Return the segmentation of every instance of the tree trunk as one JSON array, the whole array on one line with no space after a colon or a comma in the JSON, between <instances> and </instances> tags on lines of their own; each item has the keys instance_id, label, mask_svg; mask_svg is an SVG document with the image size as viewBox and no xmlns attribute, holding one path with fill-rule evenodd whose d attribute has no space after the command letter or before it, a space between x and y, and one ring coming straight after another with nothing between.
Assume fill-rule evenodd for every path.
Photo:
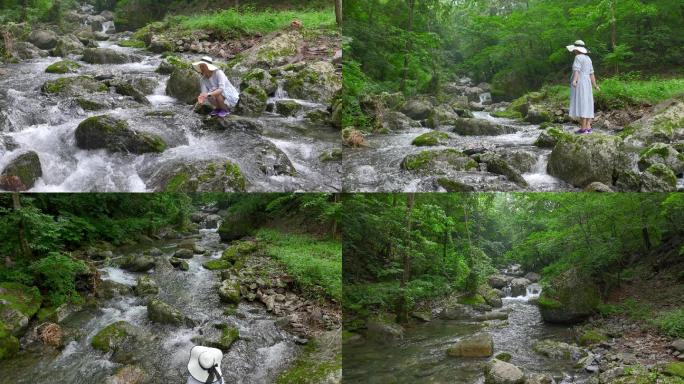
<instances>
[{"instance_id":1,"label":"tree trunk","mask_svg":"<svg viewBox=\"0 0 684 384\"><path fill-rule=\"evenodd\" d=\"M400 284L400 295L397 307L397 321L400 323L404 323L408 322L408 306L405 289L407 283L410 278L410 262L411 240L412 212L415 200L415 193L411 193L407 195L407 234L408 232L407 241L407 245L404 251L402 263L403 269Z\"/></svg>"},{"instance_id":2,"label":"tree trunk","mask_svg":"<svg viewBox=\"0 0 684 384\"><path fill-rule=\"evenodd\" d=\"M409 9L407 32L406 50L404 58L403 72L401 84L401 91L405 93L406 91L406 83L408 79L408 74L409 58L411 53L412 47L412 43L411 34L413 30L413 20L414 14L415 0L407 0Z\"/></svg>"},{"instance_id":3,"label":"tree trunk","mask_svg":"<svg viewBox=\"0 0 684 384\"><path fill-rule=\"evenodd\" d=\"M336 238L337 233L337 229L338 225L337 219L334 219L332 225L332 237L335 238ZM336 193L334 194L333 195L333 201L334 203L338 203L340 198L340 195Z\"/></svg>"},{"instance_id":4,"label":"tree trunk","mask_svg":"<svg viewBox=\"0 0 684 384\"><path fill-rule=\"evenodd\" d=\"M342 10L342 0L335 0L335 10L336 20L337 26L341 28L342 26L343 17Z\"/></svg>"},{"instance_id":5,"label":"tree trunk","mask_svg":"<svg viewBox=\"0 0 684 384\"><path fill-rule=\"evenodd\" d=\"M26 20L27 22L27 12L29 4L29 0L23 0L21 1L22 5L22 8L21 21L25 22Z\"/></svg>"},{"instance_id":6,"label":"tree trunk","mask_svg":"<svg viewBox=\"0 0 684 384\"><path fill-rule=\"evenodd\" d=\"M22 255L27 258L31 258L32 254L30 247L26 238L25 227L25 223L22 217L19 221L18 229L18 233L21 251ZM17 191L12 193L13 207L14 211L20 211L22 207L21 206L20 195Z\"/></svg>"},{"instance_id":7,"label":"tree trunk","mask_svg":"<svg viewBox=\"0 0 684 384\"><path fill-rule=\"evenodd\" d=\"M616 39L617 41L617 31L616 20L615 7L617 0L613 0L610 2L611 22L611 48L614 53L617 45ZM615 73L619 73L619 64L616 60L615 67Z\"/></svg>"}]
</instances>

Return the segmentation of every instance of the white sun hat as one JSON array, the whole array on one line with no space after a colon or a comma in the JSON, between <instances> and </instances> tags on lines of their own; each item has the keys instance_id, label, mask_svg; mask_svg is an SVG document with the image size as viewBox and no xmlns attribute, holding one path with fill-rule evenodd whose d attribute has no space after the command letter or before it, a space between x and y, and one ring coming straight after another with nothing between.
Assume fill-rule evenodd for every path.
<instances>
[{"instance_id":1,"label":"white sun hat","mask_svg":"<svg viewBox=\"0 0 684 384\"><path fill-rule=\"evenodd\" d=\"M192 63L193 68L198 72L201 72L199 68L200 63L201 64L206 64L209 70L213 72L217 70L218 68L213 64L213 60L210 56L205 56L200 59L200 61Z\"/></svg>"},{"instance_id":2,"label":"white sun hat","mask_svg":"<svg viewBox=\"0 0 684 384\"><path fill-rule=\"evenodd\" d=\"M576 50L586 55L589 51L587 49L585 44L583 40L578 40L572 45L570 45L566 46L567 50L571 52L575 51Z\"/></svg>"},{"instance_id":3,"label":"white sun hat","mask_svg":"<svg viewBox=\"0 0 684 384\"><path fill-rule=\"evenodd\" d=\"M191 376L196 380L202 383L222 383L222 376L220 366L223 356L221 350L214 348L200 346L196 346L191 349L188 365L188 370ZM210 375L213 377L209 380Z\"/></svg>"}]
</instances>

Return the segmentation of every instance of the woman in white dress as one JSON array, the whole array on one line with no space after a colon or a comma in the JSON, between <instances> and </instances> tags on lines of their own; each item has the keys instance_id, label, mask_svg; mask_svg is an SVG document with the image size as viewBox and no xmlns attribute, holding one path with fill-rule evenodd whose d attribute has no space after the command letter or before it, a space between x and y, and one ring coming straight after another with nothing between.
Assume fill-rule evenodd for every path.
<instances>
[{"instance_id":1,"label":"woman in white dress","mask_svg":"<svg viewBox=\"0 0 684 384\"><path fill-rule=\"evenodd\" d=\"M598 91L600 91L599 85L597 85L592 62L587 53L589 52L582 40L577 40L574 44L565 47L576 56L572 66L573 73L570 92L570 107L569 114L571 118L580 118L580 129L576 132L580 134L592 132L591 123L594 117L594 101L593 97L592 86Z\"/></svg>"}]
</instances>

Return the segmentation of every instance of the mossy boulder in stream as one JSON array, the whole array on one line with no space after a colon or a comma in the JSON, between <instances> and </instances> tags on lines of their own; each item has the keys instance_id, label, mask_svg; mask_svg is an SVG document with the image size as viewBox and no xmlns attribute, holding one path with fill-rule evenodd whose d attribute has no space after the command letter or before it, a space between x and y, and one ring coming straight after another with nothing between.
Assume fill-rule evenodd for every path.
<instances>
[{"instance_id":1,"label":"mossy boulder in stream","mask_svg":"<svg viewBox=\"0 0 684 384\"><path fill-rule=\"evenodd\" d=\"M36 180L42 177L42 169L40 160L36 152L30 151L18 156L7 165L0 175L0 189L15 191L24 191L32 188L35 184Z\"/></svg>"},{"instance_id":2,"label":"mossy boulder in stream","mask_svg":"<svg viewBox=\"0 0 684 384\"><path fill-rule=\"evenodd\" d=\"M256 116L260 115L265 111L267 106L268 96L264 90L257 86L249 86L240 93L240 98L236 110L237 114L249 116Z\"/></svg>"},{"instance_id":3,"label":"mossy boulder in stream","mask_svg":"<svg viewBox=\"0 0 684 384\"><path fill-rule=\"evenodd\" d=\"M417 171L423 171L435 174L444 174L450 171L465 171L477 169L477 162L466 155L454 149L445 149L434 151L424 151L414 154L407 155L401 162L401 168L406 170Z\"/></svg>"},{"instance_id":4,"label":"mossy boulder in stream","mask_svg":"<svg viewBox=\"0 0 684 384\"><path fill-rule=\"evenodd\" d=\"M594 313L600 302L599 290L595 283L588 277L583 275L577 268L571 268L550 280L543 290L538 302L539 308L543 319L548 322L569 324L576 323L585 319Z\"/></svg>"},{"instance_id":5,"label":"mossy boulder in stream","mask_svg":"<svg viewBox=\"0 0 684 384\"><path fill-rule=\"evenodd\" d=\"M70 34L59 37L55 47L52 52L53 56L57 56L66 57L71 54L82 54L86 48L80 40L74 34Z\"/></svg>"},{"instance_id":6,"label":"mossy boulder in stream","mask_svg":"<svg viewBox=\"0 0 684 384\"><path fill-rule=\"evenodd\" d=\"M449 138L448 133L444 132L436 131L432 131L420 135L412 141L412 145L419 146L435 146L444 145Z\"/></svg>"},{"instance_id":7,"label":"mossy boulder in stream","mask_svg":"<svg viewBox=\"0 0 684 384\"><path fill-rule=\"evenodd\" d=\"M640 119L628 125L621 134L630 144L640 146L646 146L656 142L669 143L684 139L684 93L655 106L652 112L645 115Z\"/></svg>"},{"instance_id":8,"label":"mossy boulder in stream","mask_svg":"<svg viewBox=\"0 0 684 384\"><path fill-rule=\"evenodd\" d=\"M162 152L166 149L166 145L162 139L155 135L134 130L129 127L127 122L110 116L102 115L91 117L80 123L75 132L76 142L77 146L82 149L92 150L97 149L106 149L112 152L125 152L139 154L154 152Z\"/></svg>"},{"instance_id":9,"label":"mossy boulder in stream","mask_svg":"<svg viewBox=\"0 0 684 384\"><path fill-rule=\"evenodd\" d=\"M447 355L453 357L487 357L492 356L494 348L494 343L491 335L485 332L477 333L477 334L465 337L459 340L454 346L447 349Z\"/></svg>"},{"instance_id":10,"label":"mossy boulder in stream","mask_svg":"<svg viewBox=\"0 0 684 384\"><path fill-rule=\"evenodd\" d=\"M275 105L276 111L279 114L287 117L294 116L302 109L302 105L293 100L278 100Z\"/></svg>"},{"instance_id":11,"label":"mossy boulder in stream","mask_svg":"<svg viewBox=\"0 0 684 384\"><path fill-rule=\"evenodd\" d=\"M90 76L77 76L75 77L65 77L53 80L49 80L44 83L41 88L41 91L46 94L54 94L62 96L85 96L97 92L104 92L108 91L107 85L98 81Z\"/></svg>"},{"instance_id":12,"label":"mossy boulder in stream","mask_svg":"<svg viewBox=\"0 0 684 384\"><path fill-rule=\"evenodd\" d=\"M120 348L126 344L131 342L135 342L139 334L139 330L133 325L125 321L119 321L107 326L98 332L93 338L91 342L92 347L106 353Z\"/></svg>"},{"instance_id":13,"label":"mossy boulder in stream","mask_svg":"<svg viewBox=\"0 0 684 384\"><path fill-rule=\"evenodd\" d=\"M167 86L166 91L167 95L174 97L187 104L194 104L197 100L198 95L201 93L200 76L197 72L190 68L184 67L178 67L173 69L172 73L167 82Z\"/></svg>"},{"instance_id":14,"label":"mossy boulder in stream","mask_svg":"<svg viewBox=\"0 0 684 384\"><path fill-rule=\"evenodd\" d=\"M586 356L587 356L587 352L576 345L552 340L542 340L535 343L532 348L535 352L541 355L552 359L561 360L577 361Z\"/></svg>"},{"instance_id":15,"label":"mossy boulder in stream","mask_svg":"<svg viewBox=\"0 0 684 384\"><path fill-rule=\"evenodd\" d=\"M212 260L204 262L202 265L205 269L212 270L212 271L217 270L222 270L229 269L233 266L232 265L229 261L225 260L217 259L219 260Z\"/></svg>"},{"instance_id":16,"label":"mossy boulder in stream","mask_svg":"<svg viewBox=\"0 0 684 384\"><path fill-rule=\"evenodd\" d=\"M188 323L186 316L178 309L163 301L158 299L153 299L148 302L147 306L148 318L153 322L162 324L181 325Z\"/></svg>"},{"instance_id":17,"label":"mossy boulder in stream","mask_svg":"<svg viewBox=\"0 0 684 384\"><path fill-rule=\"evenodd\" d=\"M480 162L486 164L488 172L505 176L511 181L524 188L528 187L528 184L518 171L512 167L500 156L494 153L488 152L483 154L475 156L475 159Z\"/></svg>"},{"instance_id":18,"label":"mossy boulder in stream","mask_svg":"<svg viewBox=\"0 0 684 384\"><path fill-rule=\"evenodd\" d=\"M285 65L293 61L298 54L300 47L304 46L303 38L300 32L295 30L284 32L276 32L266 36L262 39L260 43L242 52L228 64L228 73L232 76L242 77L251 70L255 68L269 69Z\"/></svg>"},{"instance_id":19,"label":"mossy boulder in stream","mask_svg":"<svg viewBox=\"0 0 684 384\"><path fill-rule=\"evenodd\" d=\"M515 133L515 128L493 123L489 121L481 119L475 119L462 118L452 121L454 127L452 131L463 136L494 136Z\"/></svg>"},{"instance_id":20,"label":"mossy boulder in stream","mask_svg":"<svg viewBox=\"0 0 684 384\"><path fill-rule=\"evenodd\" d=\"M239 166L228 160L204 161L184 164L172 164L167 167L162 168L154 178L151 184L155 186L155 190L169 192L184 192L188 193L197 192L242 192L246 190L247 182Z\"/></svg>"},{"instance_id":21,"label":"mossy boulder in stream","mask_svg":"<svg viewBox=\"0 0 684 384\"><path fill-rule=\"evenodd\" d=\"M597 181L608 185L612 185L617 174L629 168L628 160L625 154L621 138L597 134L567 136L560 136L549 158L547 170L550 175L557 177L579 188L583 188L593 182Z\"/></svg>"},{"instance_id":22,"label":"mossy boulder in stream","mask_svg":"<svg viewBox=\"0 0 684 384\"><path fill-rule=\"evenodd\" d=\"M2 322L0 320L0 360L7 359L12 357L20 350L20 345L18 339L7 330Z\"/></svg>"},{"instance_id":23,"label":"mossy boulder in stream","mask_svg":"<svg viewBox=\"0 0 684 384\"><path fill-rule=\"evenodd\" d=\"M29 321L38 311L42 303L42 298L37 287L29 287L20 283L4 282L0 284L0 328L4 329L5 333L14 336L19 337L26 331ZM5 339L10 339L6 335Z\"/></svg>"},{"instance_id":24,"label":"mossy boulder in stream","mask_svg":"<svg viewBox=\"0 0 684 384\"><path fill-rule=\"evenodd\" d=\"M169 263L175 268L184 271L188 271L189 269L189 265L187 261L175 257L171 257L170 259L169 257Z\"/></svg>"},{"instance_id":25,"label":"mossy boulder in stream","mask_svg":"<svg viewBox=\"0 0 684 384\"><path fill-rule=\"evenodd\" d=\"M493 359L486 365L484 370L485 374L485 384L521 384L525 383L525 374L521 369L510 363L497 359Z\"/></svg>"},{"instance_id":26,"label":"mossy boulder in stream","mask_svg":"<svg viewBox=\"0 0 684 384\"><path fill-rule=\"evenodd\" d=\"M45 71L47 73L66 74L64 73L74 72L82 66L76 62L69 60L63 60L54 63L48 66Z\"/></svg>"},{"instance_id":27,"label":"mossy boulder in stream","mask_svg":"<svg viewBox=\"0 0 684 384\"><path fill-rule=\"evenodd\" d=\"M37 30L32 31L28 37L28 41L35 45L37 47L41 49L52 49L57 45L58 35L54 31L48 30Z\"/></svg>"},{"instance_id":28,"label":"mossy boulder in stream","mask_svg":"<svg viewBox=\"0 0 684 384\"><path fill-rule=\"evenodd\" d=\"M556 144L560 138L568 138L572 137L572 134L568 133L561 128L552 127L545 131L542 131L536 140L532 145L542 148L553 148Z\"/></svg>"},{"instance_id":29,"label":"mossy boulder in stream","mask_svg":"<svg viewBox=\"0 0 684 384\"><path fill-rule=\"evenodd\" d=\"M389 342L392 340L403 339L404 333L403 327L392 320L391 318L382 316L377 316L366 321L366 330L367 328L366 337L369 339L384 343Z\"/></svg>"},{"instance_id":30,"label":"mossy boulder in stream","mask_svg":"<svg viewBox=\"0 0 684 384\"><path fill-rule=\"evenodd\" d=\"M137 279L136 287L134 287L134 291L137 296L155 295L159 293L159 288L156 282L149 276L142 276Z\"/></svg>"},{"instance_id":31,"label":"mossy boulder in stream","mask_svg":"<svg viewBox=\"0 0 684 384\"><path fill-rule=\"evenodd\" d=\"M121 268L133 272L146 272L152 269L156 266L156 262L155 258L149 255L140 254L136 255L130 255L123 259L121 263Z\"/></svg>"},{"instance_id":32,"label":"mossy boulder in stream","mask_svg":"<svg viewBox=\"0 0 684 384\"><path fill-rule=\"evenodd\" d=\"M229 279L222 282L218 290L219 297L224 303L239 304L241 295L240 292L240 283L236 280L231 280Z\"/></svg>"},{"instance_id":33,"label":"mossy boulder in stream","mask_svg":"<svg viewBox=\"0 0 684 384\"><path fill-rule=\"evenodd\" d=\"M132 55L106 48L88 48L83 51L83 56L82 60L91 64L123 64L142 61L142 57L137 55Z\"/></svg>"},{"instance_id":34,"label":"mossy boulder in stream","mask_svg":"<svg viewBox=\"0 0 684 384\"><path fill-rule=\"evenodd\" d=\"M670 168L674 172L675 176L684 173L684 154L678 152L672 145L661 143L655 143L650 146L641 152L638 164L642 171L647 169L654 164L663 164Z\"/></svg>"},{"instance_id":35,"label":"mossy boulder in stream","mask_svg":"<svg viewBox=\"0 0 684 384\"><path fill-rule=\"evenodd\" d=\"M272 94L276 92L278 86L276 81L274 77L267 71L263 69L259 68L255 68L246 74L242 79L240 86L241 91L250 87L257 87L263 89L268 95Z\"/></svg>"},{"instance_id":36,"label":"mossy boulder in stream","mask_svg":"<svg viewBox=\"0 0 684 384\"><path fill-rule=\"evenodd\" d=\"M234 342L238 340L240 335L237 327L226 324L217 324L212 327L213 329L205 330L203 336L193 338L193 343L219 349L225 353L229 351Z\"/></svg>"},{"instance_id":37,"label":"mossy boulder in stream","mask_svg":"<svg viewBox=\"0 0 684 384\"><path fill-rule=\"evenodd\" d=\"M640 192L672 192L676 191L676 177L673 171L664 164L658 163L652 165L642 173L641 177Z\"/></svg>"},{"instance_id":38,"label":"mossy boulder in stream","mask_svg":"<svg viewBox=\"0 0 684 384\"><path fill-rule=\"evenodd\" d=\"M290 97L301 99L310 100L327 105L331 103L334 96L342 87L342 81L341 76L336 72L335 68L330 62L322 61L307 64L304 68L285 77L285 81L283 87Z\"/></svg>"},{"instance_id":39,"label":"mossy boulder in stream","mask_svg":"<svg viewBox=\"0 0 684 384\"><path fill-rule=\"evenodd\" d=\"M245 257L254 253L258 248L258 246L256 242L249 240L239 241L233 243L229 248L225 249L222 255L221 259L228 261L232 264L235 264Z\"/></svg>"}]
</instances>

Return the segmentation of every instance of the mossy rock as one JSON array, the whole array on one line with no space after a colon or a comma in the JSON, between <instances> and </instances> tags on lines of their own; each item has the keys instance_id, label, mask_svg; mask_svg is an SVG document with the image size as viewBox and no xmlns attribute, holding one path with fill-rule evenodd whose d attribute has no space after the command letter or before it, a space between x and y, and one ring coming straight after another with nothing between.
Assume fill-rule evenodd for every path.
<instances>
[{"instance_id":1,"label":"mossy rock","mask_svg":"<svg viewBox=\"0 0 684 384\"><path fill-rule=\"evenodd\" d=\"M684 154L679 153L672 145L661 143L655 143L650 146L641 152L638 164L640 169L642 171L648 168L652 165L658 163L664 164L676 174L680 174L684 173Z\"/></svg>"},{"instance_id":2,"label":"mossy rock","mask_svg":"<svg viewBox=\"0 0 684 384\"><path fill-rule=\"evenodd\" d=\"M140 40L134 39L129 39L125 40L121 40L117 42L117 46L118 45L122 47L137 48L145 48L146 46L145 42Z\"/></svg>"},{"instance_id":3,"label":"mossy rock","mask_svg":"<svg viewBox=\"0 0 684 384\"><path fill-rule=\"evenodd\" d=\"M41 163L37 153L30 151L20 155L9 163L5 168L0 175L0 188L13 191L24 191L32 188L37 180L43 175Z\"/></svg>"},{"instance_id":4,"label":"mossy rock","mask_svg":"<svg viewBox=\"0 0 684 384\"><path fill-rule=\"evenodd\" d=\"M226 260L222 260L221 259L217 260L213 260L205 262L202 264L205 269L212 270L222 270L229 269L232 267L232 263Z\"/></svg>"},{"instance_id":5,"label":"mossy rock","mask_svg":"<svg viewBox=\"0 0 684 384\"><path fill-rule=\"evenodd\" d=\"M8 282L4 282L0 284L0 325L7 333L17 337L21 336L27 328L29 320L37 313L42 303L42 298L39 290L35 287L29 287L19 283ZM12 341L5 341L9 343Z\"/></svg>"},{"instance_id":6,"label":"mossy rock","mask_svg":"<svg viewBox=\"0 0 684 384\"><path fill-rule=\"evenodd\" d=\"M75 132L76 142L77 146L82 149L92 150L97 149L106 149L112 152L125 152L139 154L154 152L158 153L162 152L166 149L166 145L162 139L155 135L134 130L129 127L127 122L107 115L92 116L80 123Z\"/></svg>"},{"instance_id":7,"label":"mossy rock","mask_svg":"<svg viewBox=\"0 0 684 384\"><path fill-rule=\"evenodd\" d=\"M238 304L240 300L240 285L238 281L230 280L224 280L219 288L219 296L222 301L226 303L234 304Z\"/></svg>"},{"instance_id":8,"label":"mossy rock","mask_svg":"<svg viewBox=\"0 0 684 384\"><path fill-rule=\"evenodd\" d=\"M599 343L608 339L608 337L602 333L596 330L588 330L581 335L579 339L579 344L582 346L588 346Z\"/></svg>"},{"instance_id":9,"label":"mossy rock","mask_svg":"<svg viewBox=\"0 0 684 384\"><path fill-rule=\"evenodd\" d=\"M88 99L82 98L78 98L77 100L76 98L76 103L85 111L94 111L101 110L107 108L107 106L101 103L96 102Z\"/></svg>"},{"instance_id":10,"label":"mossy rock","mask_svg":"<svg viewBox=\"0 0 684 384\"><path fill-rule=\"evenodd\" d=\"M648 192L653 192L660 191L662 192L675 191L677 182L676 177L673 171L665 165L660 163L655 163L648 168L644 173L645 178L651 177L658 180L642 180L642 183L651 181L650 185L657 184L661 184L660 186L648 188ZM655 183L652 181L658 181Z\"/></svg>"},{"instance_id":11,"label":"mossy rock","mask_svg":"<svg viewBox=\"0 0 684 384\"><path fill-rule=\"evenodd\" d=\"M19 340L6 329L4 324L0 320L0 361L13 357L20 349L20 345Z\"/></svg>"},{"instance_id":12,"label":"mossy rock","mask_svg":"<svg viewBox=\"0 0 684 384\"><path fill-rule=\"evenodd\" d=\"M121 321L114 323L107 326L98 332L93 338L91 342L92 347L105 353L116 349L129 338L134 337L136 330L133 325L125 321Z\"/></svg>"},{"instance_id":13,"label":"mossy rock","mask_svg":"<svg viewBox=\"0 0 684 384\"><path fill-rule=\"evenodd\" d=\"M225 249L222 255L221 259L229 262L232 264L234 264L245 257L255 252L258 248L257 242L251 241L239 241L232 244L229 248Z\"/></svg>"},{"instance_id":14,"label":"mossy rock","mask_svg":"<svg viewBox=\"0 0 684 384\"><path fill-rule=\"evenodd\" d=\"M46 94L54 94L64 96L85 96L97 92L106 92L108 89L107 85L96 80L90 76L77 76L75 77L65 77L53 80L49 80L44 83L41 88L41 91Z\"/></svg>"},{"instance_id":15,"label":"mossy rock","mask_svg":"<svg viewBox=\"0 0 684 384\"><path fill-rule=\"evenodd\" d=\"M322 359L312 354L307 353L296 361L292 366L282 373L281 373L276 382L278 384L307 384L330 383L337 383L342 382L342 357L339 353L332 359Z\"/></svg>"},{"instance_id":16,"label":"mossy rock","mask_svg":"<svg viewBox=\"0 0 684 384\"><path fill-rule=\"evenodd\" d=\"M535 146L542 148L553 148L560 139L564 138L570 141L572 134L568 133L561 127L552 127L547 130L543 132L541 132L539 136L533 144Z\"/></svg>"},{"instance_id":17,"label":"mossy rock","mask_svg":"<svg viewBox=\"0 0 684 384\"><path fill-rule=\"evenodd\" d=\"M245 217L241 215L230 215L224 219L219 227L218 232L222 241L229 242L243 238L251 235L255 232L257 224L256 216L252 215Z\"/></svg>"},{"instance_id":18,"label":"mossy rock","mask_svg":"<svg viewBox=\"0 0 684 384\"><path fill-rule=\"evenodd\" d=\"M455 180L448 179L448 178L441 177L437 179L437 184L443 188L448 192L472 192L476 190L473 186L465 184L459 181Z\"/></svg>"},{"instance_id":19,"label":"mossy rock","mask_svg":"<svg viewBox=\"0 0 684 384\"><path fill-rule=\"evenodd\" d=\"M341 80L341 76L336 72L335 68L331 63L324 61L319 61L310 64L295 74L286 76L283 88L291 97L301 99L310 100L327 105L331 103L335 95L342 87Z\"/></svg>"},{"instance_id":20,"label":"mossy rock","mask_svg":"<svg viewBox=\"0 0 684 384\"><path fill-rule=\"evenodd\" d=\"M511 362L510 361L512 357L510 353L503 352L496 355L495 358L501 361L507 362Z\"/></svg>"},{"instance_id":21,"label":"mossy rock","mask_svg":"<svg viewBox=\"0 0 684 384\"><path fill-rule=\"evenodd\" d=\"M287 117L294 116L302 109L302 105L292 100L280 100L276 102L276 112L281 115Z\"/></svg>"},{"instance_id":22,"label":"mossy rock","mask_svg":"<svg viewBox=\"0 0 684 384\"><path fill-rule=\"evenodd\" d=\"M63 60L54 63L48 66L45 71L46 73L50 73L63 74L71 72L75 72L82 66L74 61L68 60Z\"/></svg>"},{"instance_id":23,"label":"mossy rock","mask_svg":"<svg viewBox=\"0 0 684 384\"><path fill-rule=\"evenodd\" d=\"M319 160L323 162L327 162L338 161L342 160L343 154L343 150L339 148L337 148L327 151L326 151L319 156Z\"/></svg>"},{"instance_id":24,"label":"mossy rock","mask_svg":"<svg viewBox=\"0 0 684 384\"><path fill-rule=\"evenodd\" d=\"M424 151L414 154L407 155L402 161L401 166L402 169L414 171L426 171L431 173L440 174L446 173L450 170L457 171L465 171L477 169L477 162L457 150L451 149L445 149L434 151Z\"/></svg>"},{"instance_id":25,"label":"mossy rock","mask_svg":"<svg viewBox=\"0 0 684 384\"><path fill-rule=\"evenodd\" d=\"M276 92L278 86L275 78L267 71L263 69L258 68L253 69L244 76L240 85L241 90L254 86L262 89L268 94L272 94Z\"/></svg>"},{"instance_id":26,"label":"mossy rock","mask_svg":"<svg viewBox=\"0 0 684 384\"><path fill-rule=\"evenodd\" d=\"M183 271L188 271L189 269L189 265L186 261L179 258L173 257L169 258L169 262L173 267Z\"/></svg>"},{"instance_id":27,"label":"mossy rock","mask_svg":"<svg viewBox=\"0 0 684 384\"><path fill-rule=\"evenodd\" d=\"M516 132L515 128L503 125L493 123L489 121L481 119L473 119L461 118L453 121L453 132L463 136L494 136L514 133Z\"/></svg>"},{"instance_id":28,"label":"mossy rock","mask_svg":"<svg viewBox=\"0 0 684 384\"><path fill-rule=\"evenodd\" d=\"M88 48L84 50L82 60L88 63L95 64L123 64L142 61L142 57L131 55L113 50L114 49L100 48Z\"/></svg>"},{"instance_id":29,"label":"mossy rock","mask_svg":"<svg viewBox=\"0 0 684 384\"><path fill-rule=\"evenodd\" d=\"M168 192L183 192L187 193L198 192L241 192L245 191L247 182L238 165L230 161L223 162L202 162L194 164L182 165L180 169L176 170L170 177L163 182L162 190Z\"/></svg>"},{"instance_id":30,"label":"mossy rock","mask_svg":"<svg viewBox=\"0 0 684 384\"><path fill-rule=\"evenodd\" d=\"M667 364L666 364L663 370L666 373L670 375L682 378L684 378L684 362L671 362Z\"/></svg>"},{"instance_id":31,"label":"mossy rock","mask_svg":"<svg viewBox=\"0 0 684 384\"><path fill-rule=\"evenodd\" d=\"M240 335L237 327L227 325L223 325L219 328L221 331L221 337L215 345L210 345L210 347L218 348L225 352L229 350L233 343L238 340Z\"/></svg>"},{"instance_id":32,"label":"mossy rock","mask_svg":"<svg viewBox=\"0 0 684 384\"><path fill-rule=\"evenodd\" d=\"M155 295L159 293L159 288L156 282L149 276L145 275L138 278L134 291L137 296L142 296Z\"/></svg>"},{"instance_id":33,"label":"mossy rock","mask_svg":"<svg viewBox=\"0 0 684 384\"><path fill-rule=\"evenodd\" d=\"M161 300L157 299L153 299L148 302L147 306L148 318L153 322L163 324L182 325L187 323L186 318L180 310Z\"/></svg>"},{"instance_id":34,"label":"mossy rock","mask_svg":"<svg viewBox=\"0 0 684 384\"><path fill-rule=\"evenodd\" d=\"M241 115L252 116L256 116L260 115L266 110L268 97L267 93L261 88L257 86L249 86L241 92L239 101L236 107L236 112Z\"/></svg>"},{"instance_id":35,"label":"mossy rock","mask_svg":"<svg viewBox=\"0 0 684 384\"><path fill-rule=\"evenodd\" d=\"M179 67L173 69L167 83L166 94L173 97L187 104L194 104L197 100L197 98L201 91L201 76L191 68L185 67Z\"/></svg>"},{"instance_id":36,"label":"mossy rock","mask_svg":"<svg viewBox=\"0 0 684 384\"><path fill-rule=\"evenodd\" d=\"M412 141L412 145L419 146L435 146L444 145L449 138L448 134L444 132L435 131L431 131L420 135Z\"/></svg>"},{"instance_id":37,"label":"mossy rock","mask_svg":"<svg viewBox=\"0 0 684 384\"><path fill-rule=\"evenodd\" d=\"M471 294L473 295L469 295L463 296L458 299L458 303L461 304L472 306L474 306L486 304L486 302L483 296L479 294Z\"/></svg>"},{"instance_id":38,"label":"mossy rock","mask_svg":"<svg viewBox=\"0 0 684 384\"><path fill-rule=\"evenodd\" d=\"M486 164L488 172L505 176L509 180L524 188L528 187L528 184L525 179L521 176L519 172L510 165L499 155L492 153L485 153L477 156L478 161Z\"/></svg>"},{"instance_id":39,"label":"mossy rock","mask_svg":"<svg viewBox=\"0 0 684 384\"><path fill-rule=\"evenodd\" d=\"M576 268L571 268L553 278L543 290L538 302L542 317L545 321L555 323L576 323L585 319L594 313L600 303L599 289L589 276L585 276Z\"/></svg>"}]
</instances>

